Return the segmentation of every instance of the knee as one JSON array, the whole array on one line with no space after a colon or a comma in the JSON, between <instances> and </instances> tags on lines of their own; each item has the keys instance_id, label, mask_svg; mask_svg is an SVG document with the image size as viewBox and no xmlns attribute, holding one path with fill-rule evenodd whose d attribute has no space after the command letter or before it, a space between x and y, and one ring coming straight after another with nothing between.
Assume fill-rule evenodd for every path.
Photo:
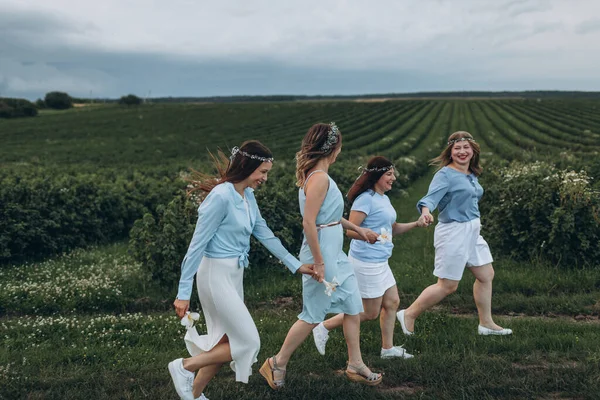
<instances>
[{"instance_id":1,"label":"knee","mask_svg":"<svg viewBox=\"0 0 600 400\"><path fill-rule=\"evenodd\" d=\"M364 319L367 320L374 320L378 318L379 314L379 310L366 310L364 313Z\"/></svg>"},{"instance_id":2,"label":"knee","mask_svg":"<svg viewBox=\"0 0 600 400\"><path fill-rule=\"evenodd\" d=\"M449 295L455 292L457 292L456 291L458 287L458 282L454 281L449 282L447 281L441 285L446 295Z\"/></svg>"},{"instance_id":3,"label":"knee","mask_svg":"<svg viewBox=\"0 0 600 400\"><path fill-rule=\"evenodd\" d=\"M384 298L383 307L387 312L395 312L399 308L400 300L398 296L394 296L387 299Z\"/></svg>"},{"instance_id":4,"label":"knee","mask_svg":"<svg viewBox=\"0 0 600 400\"><path fill-rule=\"evenodd\" d=\"M493 281L495 274L494 270L491 266L485 270L485 273L481 274L477 274L479 275L475 278L482 283L489 283Z\"/></svg>"}]
</instances>

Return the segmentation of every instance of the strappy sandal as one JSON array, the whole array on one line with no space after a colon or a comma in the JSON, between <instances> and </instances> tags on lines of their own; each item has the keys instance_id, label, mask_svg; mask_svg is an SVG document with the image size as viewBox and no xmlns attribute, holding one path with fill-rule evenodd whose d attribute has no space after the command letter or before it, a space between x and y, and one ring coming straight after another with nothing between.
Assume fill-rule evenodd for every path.
<instances>
[{"instance_id":1,"label":"strappy sandal","mask_svg":"<svg viewBox=\"0 0 600 400\"><path fill-rule=\"evenodd\" d=\"M272 389L277 390L283 388L285 383L285 379L286 369L279 368L276 361L276 356L271 357L273 364L272 368L269 362L269 358L267 358L261 367L259 371L261 375L265 378L267 382ZM275 377L275 372L283 373L283 378L276 380Z\"/></svg>"},{"instance_id":2,"label":"strappy sandal","mask_svg":"<svg viewBox=\"0 0 600 400\"><path fill-rule=\"evenodd\" d=\"M345 373L346 377L351 381L371 386L379 385L382 381L382 374L371 372L369 373L366 365L363 363L359 366L354 366L348 363ZM351 369L355 371L351 371Z\"/></svg>"}]
</instances>

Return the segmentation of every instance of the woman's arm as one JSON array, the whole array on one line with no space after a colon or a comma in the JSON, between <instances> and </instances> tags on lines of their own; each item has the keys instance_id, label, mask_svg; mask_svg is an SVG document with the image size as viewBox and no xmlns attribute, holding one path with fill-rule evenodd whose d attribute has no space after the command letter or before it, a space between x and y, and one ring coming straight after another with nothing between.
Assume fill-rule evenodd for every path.
<instances>
[{"instance_id":1,"label":"woman's arm","mask_svg":"<svg viewBox=\"0 0 600 400\"><path fill-rule=\"evenodd\" d=\"M349 217L349 222L359 227L363 222L367 215L363 212L359 211L351 211ZM358 233L353 230L348 229L345 234L350 238L356 240L365 240ZM372 244L376 242L378 237L377 233L376 233L371 230L367 230L368 242Z\"/></svg>"},{"instance_id":2,"label":"woman's arm","mask_svg":"<svg viewBox=\"0 0 600 400\"><path fill-rule=\"evenodd\" d=\"M397 222L392 225L392 235L399 235L407 232L416 227L421 227L425 226L424 220L423 218L419 218L419 220L413 222L407 223L397 223Z\"/></svg>"},{"instance_id":3,"label":"woman's arm","mask_svg":"<svg viewBox=\"0 0 600 400\"><path fill-rule=\"evenodd\" d=\"M187 252L181 265L181 273L177 297L174 303L177 315L182 318L188 308L193 284L193 278L202 259L204 251L207 245L213 237L225 217L226 209L226 200L219 193L211 193L202 203L198 210L198 218L193 236L189 245Z\"/></svg>"},{"instance_id":4,"label":"woman's arm","mask_svg":"<svg viewBox=\"0 0 600 400\"><path fill-rule=\"evenodd\" d=\"M303 227L307 242L314 260L314 277L320 282L324 279L325 273L325 269L324 260L320 248L318 240L318 234L316 224L316 219L320 209L325 199L329 185L329 179L326 173L315 173L306 185L305 189L306 199L303 220Z\"/></svg>"},{"instance_id":5,"label":"woman's arm","mask_svg":"<svg viewBox=\"0 0 600 400\"><path fill-rule=\"evenodd\" d=\"M268 226L261 214L255 199L253 199L253 207L256 207L256 211L257 215L252 234L258 240L276 257L285 264L288 269L293 273L299 272L310 275L314 277L314 269L312 264L303 264L286 249Z\"/></svg>"}]
</instances>

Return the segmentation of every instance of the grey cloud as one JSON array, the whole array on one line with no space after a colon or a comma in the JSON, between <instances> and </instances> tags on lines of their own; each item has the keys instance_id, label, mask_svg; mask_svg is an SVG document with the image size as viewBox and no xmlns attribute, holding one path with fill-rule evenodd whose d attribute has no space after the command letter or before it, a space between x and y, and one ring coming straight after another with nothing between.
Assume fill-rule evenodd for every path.
<instances>
[{"instance_id":1,"label":"grey cloud","mask_svg":"<svg viewBox=\"0 0 600 400\"><path fill-rule=\"evenodd\" d=\"M594 20L589 20L581 23L575 28L575 32L579 34L586 34L594 32L600 31L600 19L592 19Z\"/></svg>"}]
</instances>

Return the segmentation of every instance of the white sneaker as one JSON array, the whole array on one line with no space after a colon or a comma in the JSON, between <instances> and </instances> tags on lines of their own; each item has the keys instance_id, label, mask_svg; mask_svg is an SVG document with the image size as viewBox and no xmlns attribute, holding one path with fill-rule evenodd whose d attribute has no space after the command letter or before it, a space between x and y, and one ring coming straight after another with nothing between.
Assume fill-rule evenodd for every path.
<instances>
[{"instance_id":1,"label":"white sneaker","mask_svg":"<svg viewBox=\"0 0 600 400\"><path fill-rule=\"evenodd\" d=\"M176 391L179 396L182 400L195 400L192 391L193 389L194 373L186 370L183 366L183 358L180 358L173 361L168 364L168 368Z\"/></svg>"},{"instance_id":2,"label":"white sneaker","mask_svg":"<svg viewBox=\"0 0 600 400\"><path fill-rule=\"evenodd\" d=\"M387 349L382 348L381 351L381 358L385 359L390 358L400 358L409 359L414 357L413 355L408 353L402 346L394 346L394 347Z\"/></svg>"},{"instance_id":3,"label":"white sneaker","mask_svg":"<svg viewBox=\"0 0 600 400\"><path fill-rule=\"evenodd\" d=\"M398 311L396 315L398 320L399 320L402 330L405 335L413 335L414 332L409 331L406 327L405 324L405 318L404 313L405 315L405 309Z\"/></svg>"},{"instance_id":4,"label":"white sneaker","mask_svg":"<svg viewBox=\"0 0 600 400\"><path fill-rule=\"evenodd\" d=\"M319 353L324 356L325 354L325 350L326 344L329 338L329 331L324 327L323 323L319 323L312 331L315 345Z\"/></svg>"},{"instance_id":5,"label":"white sneaker","mask_svg":"<svg viewBox=\"0 0 600 400\"><path fill-rule=\"evenodd\" d=\"M478 328L478 334L481 335L510 335L513 333L511 329L507 329L495 330L479 325Z\"/></svg>"},{"instance_id":6,"label":"white sneaker","mask_svg":"<svg viewBox=\"0 0 600 400\"><path fill-rule=\"evenodd\" d=\"M203 392L200 397L195 400L209 400L207 397L206 398Z\"/></svg>"}]
</instances>

